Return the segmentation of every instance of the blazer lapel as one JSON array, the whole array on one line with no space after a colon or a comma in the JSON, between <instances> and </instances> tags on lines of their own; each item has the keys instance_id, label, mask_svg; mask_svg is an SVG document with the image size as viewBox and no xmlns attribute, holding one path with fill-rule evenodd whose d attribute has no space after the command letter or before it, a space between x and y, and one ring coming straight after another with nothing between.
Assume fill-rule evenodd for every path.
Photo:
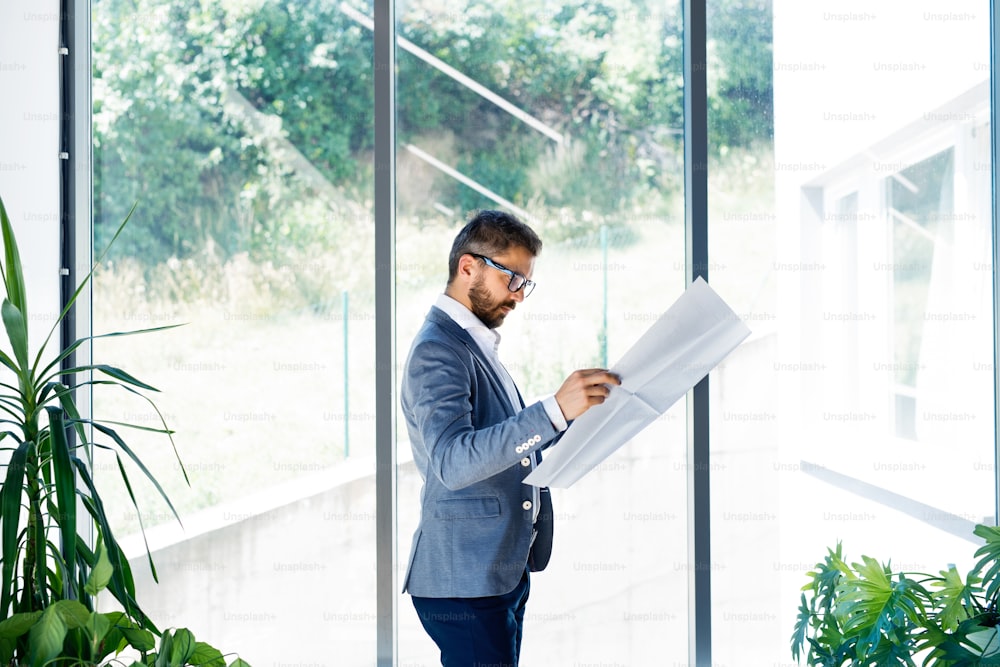
<instances>
[{"instance_id":1,"label":"blazer lapel","mask_svg":"<svg viewBox=\"0 0 1000 667\"><path fill-rule=\"evenodd\" d=\"M452 318L438 308L433 306L427 316L427 319L436 323L447 333L455 338L469 349L478 364L488 376L495 392L500 398L510 414L515 415L516 411L509 398L501 379L470 334L456 323ZM519 390L516 390L523 410L524 403Z\"/></svg>"}]
</instances>

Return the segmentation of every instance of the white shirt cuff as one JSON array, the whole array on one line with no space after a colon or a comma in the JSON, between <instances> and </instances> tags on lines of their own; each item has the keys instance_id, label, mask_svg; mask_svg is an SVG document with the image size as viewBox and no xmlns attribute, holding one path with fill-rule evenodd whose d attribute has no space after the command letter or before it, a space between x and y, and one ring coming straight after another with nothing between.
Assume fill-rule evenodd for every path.
<instances>
[{"instance_id":1,"label":"white shirt cuff","mask_svg":"<svg viewBox=\"0 0 1000 667\"><path fill-rule=\"evenodd\" d=\"M565 431L568 427L567 422L553 394L546 397L541 401L552 424L559 431Z\"/></svg>"}]
</instances>

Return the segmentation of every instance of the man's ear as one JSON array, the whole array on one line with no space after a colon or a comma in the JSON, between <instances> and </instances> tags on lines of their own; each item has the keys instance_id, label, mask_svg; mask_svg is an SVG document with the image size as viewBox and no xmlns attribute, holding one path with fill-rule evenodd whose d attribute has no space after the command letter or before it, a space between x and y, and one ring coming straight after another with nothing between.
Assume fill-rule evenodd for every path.
<instances>
[{"instance_id":1,"label":"man's ear","mask_svg":"<svg viewBox=\"0 0 1000 667\"><path fill-rule=\"evenodd\" d=\"M476 268L478 264L478 259L468 253L462 255L459 259L456 278L461 279L471 280L475 274Z\"/></svg>"}]
</instances>

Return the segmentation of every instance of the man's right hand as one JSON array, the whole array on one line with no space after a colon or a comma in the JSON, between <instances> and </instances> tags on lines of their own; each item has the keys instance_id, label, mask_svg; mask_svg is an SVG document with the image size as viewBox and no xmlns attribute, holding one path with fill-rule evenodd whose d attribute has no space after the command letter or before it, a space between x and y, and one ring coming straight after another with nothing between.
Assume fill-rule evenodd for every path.
<instances>
[{"instance_id":1,"label":"man's right hand","mask_svg":"<svg viewBox=\"0 0 1000 667\"><path fill-rule=\"evenodd\" d=\"M609 385L621 385L620 379L606 369L581 369L572 373L555 394L555 398L566 420L570 421L578 417L591 407L603 403L611 391Z\"/></svg>"}]
</instances>

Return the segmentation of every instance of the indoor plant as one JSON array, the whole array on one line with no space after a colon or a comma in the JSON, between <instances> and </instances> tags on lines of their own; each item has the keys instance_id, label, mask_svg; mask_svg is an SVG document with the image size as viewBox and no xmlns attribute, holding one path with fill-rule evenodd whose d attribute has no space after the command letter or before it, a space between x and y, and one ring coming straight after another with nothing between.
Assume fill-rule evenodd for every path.
<instances>
[{"instance_id":1,"label":"indoor plant","mask_svg":"<svg viewBox=\"0 0 1000 667\"><path fill-rule=\"evenodd\" d=\"M953 564L936 575L916 572L894 571L890 564L882 565L869 556L862 556L862 562L849 565L844 561L840 542L809 574L810 580L804 587L791 644L793 657L797 660L804 657L811 666L869 665L878 666L918 664L939 667L966 667L1000 665L1000 642L996 629L1000 623L997 602L1000 591L1000 528L978 524L973 531L986 542L974 554L979 559L964 580Z\"/></svg>"},{"instance_id":2,"label":"indoor plant","mask_svg":"<svg viewBox=\"0 0 1000 667\"><path fill-rule=\"evenodd\" d=\"M0 665L41 665L56 661L68 665L95 665L129 646L138 651L144 664L167 666L193 664L226 665L221 653L197 641L184 629L162 633L137 604L130 566L112 532L102 497L92 478L94 447L114 453L122 480L134 505L135 499L122 457L130 459L157 489L173 512L173 507L157 480L121 436L122 427L158 432L173 440L162 415L159 428L86 418L77 408L75 394L82 388L102 386L128 391L144 398L160 414L146 394L157 390L118 368L96 362L62 368L90 339L145 333L166 327L85 337L48 354L53 336L92 276L93 268L79 285L36 352L30 351L28 305L19 251L5 207L0 198L0 231L4 248L0 268L6 294L0 309L5 337L0 347L0 445L5 461L0 492L0 644ZM106 588L118 602L122 611L94 614L94 597ZM118 228L112 243L128 222L131 212ZM147 557L155 580L155 568L147 548ZM156 652L154 636L160 636L160 650Z\"/></svg>"}]
</instances>

